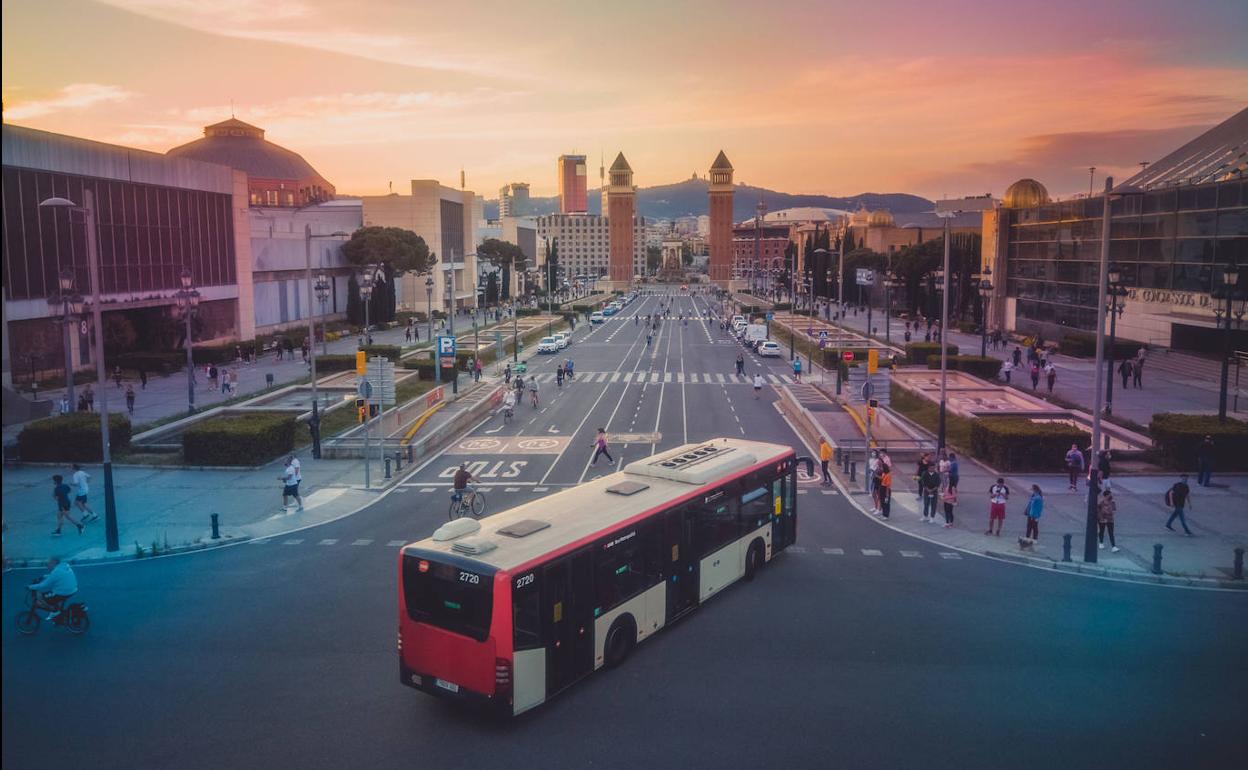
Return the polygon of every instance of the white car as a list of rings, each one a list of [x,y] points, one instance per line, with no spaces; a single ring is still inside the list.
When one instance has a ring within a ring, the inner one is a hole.
[[[566,332],[559,332],[554,335],[559,349],[564,349],[570,344],[570,335]]]
[[[557,353],[559,349],[558,343],[555,337],[550,336],[548,337],[543,337],[539,342],[537,346],[537,351],[539,354],[546,353]]]
[[[738,315],[731,316],[731,323],[734,328],[739,323],[745,324],[745,319],[743,315]]]
[[[779,357],[783,354],[780,345],[774,341],[766,340],[759,343],[757,350],[758,356]]]
[[[605,316],[600,312],[593,312],[590,317],[590,322],[593,324],[601,324],[605,322]]]

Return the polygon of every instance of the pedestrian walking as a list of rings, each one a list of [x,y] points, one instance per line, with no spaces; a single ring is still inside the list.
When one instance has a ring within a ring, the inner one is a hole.
[[[605,456],[610,463],[615,462],[608,450],[608,442],[606,433],[604,428],[598,428],[597,435],[594,444],[595,451],[591,460],[591,465],[595,464],[599,456]]]
[[[1007,359],[1002,365],[1000,371],[1002,376],[1007,384],[1007,385],[1011,383],[1012,373],[1015,367],[1013,361]]]
[[[1197,479],[1197,484],[1201,486],[1207,487],[1211,485],[1211,479],[1212,467],[1214,456],[1214,444],[1211,435],[1205,435],[1202,441],[1198,446],[1197,451],[1198,474]]]
[[[1073,442],[1065,457],[1065,463],[1069,477],[1069,491],[1077,491],[1077,479],[1083,473],[1085,465],[1084,456]]]
[[[742,353],[738,353],[736,359],[736,365],[737,373],[739,376],[744,374],[744,358]]]
[[[305,339],[301,345],[301,351],[302,359],[306,364],[309,359],[309,342]]]
[[[1048,393],[1052,394],[1057,377],[1057,371],[1052,362],[1046,362],[1044,369],[1047,382]]]
[[[796,383],[800,384],[801,382],[802,366],[800,358],[795,358],[793,365],[794,379]]]
[[[475,360],[473,374],[474,372],[474,381],[479,382],[481,378],[483,369],[482,367],[482,363],[479,357]]]
[[[410,325],[406,327],[405,334],[405,341],[409,343],[412,342],[412,328]]]
[[[121,367],[119,365],[115,365],[113,373],[113,378],[116,385],[116,388],[120,390],[122,386],[122,380],[123,376]]]
[[[942,448],[938,454],[939,458],[935,465],[935,469],[939,475],[940,481],[940,489],[944,489],[949,483],[951,468],[951,461],[946,450]]]
[[[923,523],[935,523],[941,486],[940,475],[934,467],[929,464],[919,478],[919,488],[923,504],[922,517]]]
[[[85,471],[80,464],[76,463],[72,467],[74,472],[71,477],[71,481],[74,486],[75,498],[75,504],[83,515],[81,520],[84,524],[98,519],[98,515],[93,511],[88,502],[90,474]]]
[[[872,514],[880,514],[879,488],[878,485],[880,465],[878,450],[871,450],[868,458],[866,471],[867,475],[867,482],[872,499]]]
[[[126,387],[125,398],[127,409],[130,415],[134,415],[134,407],[136,398],[136,394],[132,385],[128,384]]]
[[[293,340],[288,337],[284,337],[284,344],[286,352],[289,358],[293,360],[294,346]]]
[[[223,367],[223,368],[218,371],[216,379],[220,379],[220,393],[224,395],[228,392],[229,384],[229,371]]]
[[[1003,478],[998,478],[995,484],[990,487],[989,493],[990,499],[989,526],[985,534],[1000,536],[1005,517],[1005,508],[1010,494],[1009,489],[1005,484]]]
[[[1124,390],[1128,388],[1128,382],[1133,372],[1133,366],[1130,360],[1123,360],[1118,367],[1118,371],[1121,377],[1122,383],[1122,387]]]
[[[1141,356],[1134,361],[1132,371],[1132,380],[1133,386],[1137,389],[1142,389],[1142,372],[1144,364],[1144,360]]]
[[[84,391],[84,397],[87,409],[87,411],[94,411],[95,392],[90,384],[87,384]]]
[[[819,451],[823,486],[832,486],[832,479],[829,469],[829,464],[833,455],[833,451],[831,446],[825,437],[821,437]]]
[[[557,368],[555,374],[557,387],[561,388],[564,380],[565,371],[561,363]]]
[[[283,472],[277,479],[283,483],[283,512],[289,509],[289,499],[293,497],[297,505],[297,511],[304,511],[303,501],[300,495],[299,488],[301,480],[301,470],[297,459],[292,455],[288,455]]]
[[[505,366],[504,373],[505,385],[509,385],[511,380],[512,375],[512,371],[510,363]]]
[[[572,359],[569,358],[565,360],[565,375],[569,383],[574,380],[574,365]]]
[[[59,537],[62,533],[62,521],[68,519],[77,529],[80,535],[84,529],[83,525],[70,514],[70,486],[65,484],[61,475],[57,474],[52,477],[54,484],[52,495],[57,507],[56,528],[51,534]]]
[[[141,386],[141,390],[145,390],[148,380],[147,372],[143,366],[139,366],[138,371],[138,376]]]
[[[886,519],[890,517],[891,505],[892,477],[892,472],[891,465],[881,462],[879,481],[880,516]]]
[[[208,374],[209,390],[216,390],[218,386],[219,371],[215,364],[209,364]]]
[[[63,394],[58,403],[58,413],[62,415],[70,414],[71,409],[71,405],[67,394]]]
[[[1106,534],[1108,534],[1112,552],[1118,553],[1120,549],[1116,545],[1114,526],[1114,521],[1116,510],[1116,502],[1112,494],[1112,490],[1105,490],[1097,504],[1098,528],[1098,549],[1104,550],[1105,546],[1104,542]]]
[[[949,465],[947,486],[955,489],[959,486],[960,474],[959,463],[955,452],[950,451],[948,457],[949,461]]]
[[[1017,344],[1012,353],[1012,362],[1015,368],[1019,367],[1022,362],[1022,357],[1021,348]]]
[[[1031,362],[1030,375],[1033,391],[1037,390],[1041,374],[1041,369],[1038,358]]]
[[[1044,501],[1042,491],[1038,485],[1032,484],[1031,495],[1026,505],[1024,512],[1026,519],[1026,526],[1025,535],[1019,539],[1020,549],[1033,551],[1035,543],[1038,539],[1038,523],[1043,511]]]
[[[756,373],[753,378],[753,384],[754,396],[756,400],[760,399],[764,381],[761,373]]]
[[[944,491],[941,496],[943,504],[945,521],[942,528],[952,528],[954,521],[954,509],[957,504],[957,490],[956,486],[949,486]]]
[[[1185,474],[1166,492],[1165,503],[1172,508],[1172,512],[1164,527],[1174,532],[1172,525],[1177,517],[1187,536],[1193,535],[1187,524],[1185,516],[1185,509],[1190,506],[1190,488],[1187,482],[1189,477]]]

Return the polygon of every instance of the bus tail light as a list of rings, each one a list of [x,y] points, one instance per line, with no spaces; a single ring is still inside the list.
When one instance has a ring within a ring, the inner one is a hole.
[[[512,687],[512,671],[511,660],[504,658],[496,658],[495,664],[496,680],[496,695],[509,695]]]

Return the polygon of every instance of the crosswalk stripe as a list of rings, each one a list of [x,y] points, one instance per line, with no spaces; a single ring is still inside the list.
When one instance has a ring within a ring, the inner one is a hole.
[[[672,382],[672,372],[664,372],[663,383],[668,383]]]
[[[780,382],[775,375],[769,374],[767,376],[768,381],[773,384],[777,384]]]
[[[878,557],[883,555],[882,551],[877,549],[861,549],[861,553],[865,556],[869,556]]]
[[[358,539],[351,543],[351,545],[356,546],[364,546],[369,545],[374,541],[371,539]]]
[[[305,540],[296,538],[298,539],[290,539],[283,542],[283,545],[297,545],[301,544]]]
[[[518,492],[520,488],[516,487],[506,487],[504,490],[505,492],[510,493]]]
[[[387,547],[400,547],[404,545],[406,541],[402,540],[392,540],[387,543]]]
[[[436,491],[436,488],[432,487],[423,487],[419,490],[423,493],[428,493]]]
[[[602,372],[595,378],[594,382],[598,383],[602,383],[606,381],[611,373],[607,372]]]
[[[940,557],[943,559],[962,559],[961,555],[955,552],[939,552]]]
[[[901,556],[908,558],[922,558],[921,553],[917,551],[901,550],[900,552]]]
[[[334,545],[339,541],[336,539],[324,539],[320,541],[319,540],[318,545],[323,546],[330,546]]]
[[[717,384],[723,384],[725,381],[724,375],[721,373],[716,373],[715,375]]]
[[[844,555],[844,548],[829,548],[825,547],[821,549],[825,554],[830,555]]]
[[[621,376],[621,372],[617,371],[612,373],[610,381],[612,383],[618,382]]]
[[[795,553],[806,553],[808,549],[802,546],[789,546],[788,550],[789,550]]]

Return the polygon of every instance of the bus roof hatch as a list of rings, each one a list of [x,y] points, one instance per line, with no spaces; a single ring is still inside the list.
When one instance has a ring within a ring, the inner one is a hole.
[[[716,478],[753,465],[757,462],[755,456],[737,447],[715,442],[711,442],[691,448],[684,447],[631,463],[623,469],[627,473],[698,485],[705,484]]]

